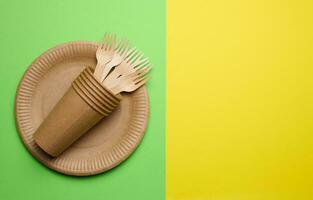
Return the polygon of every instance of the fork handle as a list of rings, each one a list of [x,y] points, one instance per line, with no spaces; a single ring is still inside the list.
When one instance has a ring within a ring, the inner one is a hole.
[[[110,74],[104,79],[104,83],[110,82],[117,78],[117,77],[121,74],[116,71],[118,70],[113,70],[111,74]]]
[[[101,80],[101,76],[104,66],[103,68],[99,62],[98,62],[95,68],[94,75],[98,80]]]
[[[100,76],[100,78],[101,76],[100,81],[103,82],[109,73],[110,71],[114,66],[110,63],[106,64],[103,68],[102,66],[103,69]]]

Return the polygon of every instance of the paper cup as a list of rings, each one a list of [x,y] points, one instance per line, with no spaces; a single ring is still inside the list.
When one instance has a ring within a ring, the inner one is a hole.
[[[44,120],[35,133],[34,138],[38,146],[48,154],[54,157],[58,156],[63,152],[73,143],[104,117],[109,115],[118,105],[121,99],[121,95],[114,95],[100,84],[93,75],[92,69],[88,67],[76,78],[69,89]]]

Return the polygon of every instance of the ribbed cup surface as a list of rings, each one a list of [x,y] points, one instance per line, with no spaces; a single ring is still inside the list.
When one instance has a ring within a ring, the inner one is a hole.
[[[105,116],[108,116],[115,108],[119,103],[121,99],[121,95],[115,95],[113,94],[104,87],[93,75],[93,70],[89,67],[87,67],[74,81],[72,84],[73,89],[74,89],[79,96],[90,106],[96,111]]]
[[[91,68],[86,68],[73,82],[71,86],[67,91],[35,132],[34,137],[36,142],[45,152],[54,157],[59,155],[104,117],[109,115],[117,106],[121,100],[121,96],[114,95],[100,84],[93,75]]]

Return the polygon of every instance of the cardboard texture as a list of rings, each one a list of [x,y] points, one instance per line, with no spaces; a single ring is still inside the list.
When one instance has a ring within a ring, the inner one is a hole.
[[[79,41],[62,44],[50,49],[35,59],[26,71],[19,85],[16,96],[15,106],[16,124],[22,141],[27,149],[39,162],[55,171],[68,175],[79,176],[86,176],[93,175],[104,172],[118,165],[125,160],[132,154],[143,138],[148,121],[149,111],[149,99],[146,86],[144,86],[131,93],[124,93],[123,98],[118,105],[109,116],[105,117],[90,129],[71,145],[63,153],[56,157],[51,157],[40,148],[34,140],[34,134],[38,128],[69,89],[75,79],[81,75],[89,78],[88,86],[92,84],[97,87],[101,88],[93,78],[91,73],[85,73],[86,66],[90,66],[94,69],[96,65],[96,52],[99,46],[96,42],[83,42]],[[108,93],[101,93],[97,90],[93,91],[108,97]],[[114,103],[106,105],[114,106]]]
[[[75,80],[72,85],[42,123],[34,134],[35,142],[48,154],[54,157],[56,157],[63,152],[72,144],[92,127],[104,117],[109,115],[117,106],[121,99],[121,96],[114,95],[100,84],[93,75],[91,68],[86,68]]]

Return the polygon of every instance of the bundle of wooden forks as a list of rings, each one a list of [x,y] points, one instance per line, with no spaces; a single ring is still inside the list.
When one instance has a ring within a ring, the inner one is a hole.
[[[100,83],[114,94],[118,94],[122,92],[131,92],[137,89],[141,86],[145,84],[149,78],[147,75],[151,68],[148,58],[145,58],[143,54],[134,47],[132,49],[130,43],[126,40],[120,40],[118,43],[115,35],[106,33],[104,36],[102,44],[98,48],[96,53],[97,63],[94,73],[94,75]]]

